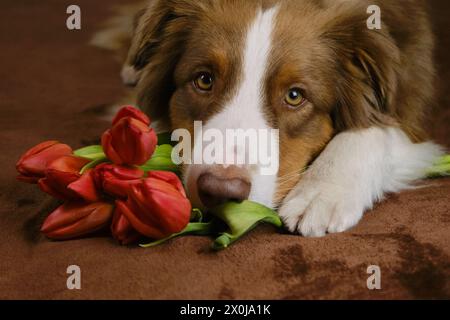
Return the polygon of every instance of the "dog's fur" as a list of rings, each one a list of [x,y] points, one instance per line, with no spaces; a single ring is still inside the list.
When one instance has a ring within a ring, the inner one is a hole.
[[[155,120],[166,122],[172,129],[185,128],[193,131],[193,120],[202,120],[207,126],[224,130],[228,128],[276,128],[280,130],[279,150],[280,166],[277,177],[263,177],[247,171],[246,178],[251,185],[250,199],[277,208],[288,229],[306,236],[321,236],[328,232],[341,232],[355,225],[366,211],[387,192],[397,192],[425,175],[425,170],[441,153],[441,148],[427,141],[424,119],[433,99],[434,68],[432,59],[433,39],[424,1],[418,0],[195,0],[152,0],[136,14],[134,32],[122,75],[127,84],[137,84],[137,104]],[[204,165],[184,168],[188,192],[195,205],[202,205],[197,188],[197,180],[201,174],[214,168]],[[209,94],[199,93],[191,83],[201,70],[214,74],[214,87]],[[284,103],[283,96],[294,85],[302,89],[307,102],[295,111]],[[382,30],[369,30],[366,25],[368,5],[378,4],[382,11]]]

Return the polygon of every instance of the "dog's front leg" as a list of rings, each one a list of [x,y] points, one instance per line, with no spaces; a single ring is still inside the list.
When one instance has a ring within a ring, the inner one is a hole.
[[[324,236],[326,232],[332,233],[344,231],[356,225],[361,218],[365,210],[370,209],[376,201],[380,201],[386,192],[396,192],[407,187],[413,181],[424,177],[426,170],[441,153],[441,147],[429,142],[414,145],[403,131],[397,128],[373,128],[345,132],[336,136],[304,174],[298,184],[288,195],[284,200],[278,212],[291,232],[297,232],[305,236]]]

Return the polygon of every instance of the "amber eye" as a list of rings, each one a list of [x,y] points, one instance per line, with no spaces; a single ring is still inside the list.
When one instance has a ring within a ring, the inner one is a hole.
[[[209,91],[212,89],[214,80],[212,74],[211,74],[207,72],[203,72],[199,73],[194,81],[194,84],[196,88],[202,91]]]
[[[285,102],[292,107],[298,107],[302,105],[306,100],[304,97],[300,88],[292,88],[286,93],[285,98]]]

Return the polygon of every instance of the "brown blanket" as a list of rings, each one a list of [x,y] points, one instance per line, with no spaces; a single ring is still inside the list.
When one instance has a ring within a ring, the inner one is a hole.
[[[98,28],[100,23],[111,14],[110,4],[117,1],[76,1],[82,7],[82,31],[68,31],[65,24],[67,1],[51,0],[43,1],[1,0],[2,18],[0,22],[1,56],[0,81],[0,227],[0,298],[53,299],[117,299],[308,299],[312,298],[333,299],[353,298],[372,299],[450,298],[450,178],[423,182],[423,188],[388,196],[386,200],[367,213],[359,225],[350,231],[317,239],[311,239],[280,233],[268,226],[260,227],[227,250],[217,253],[210,250],[211,239],[203,237],[188,237],[177,239],[157,248],[121,247],[107,236],[64,242],[51,242],[38,233],[40,224],[54,203],[34,186],[17,183],[14,165],[20,154],[28,148],[46,139],[57,139],[78,147],[92,143],[109,124],[100,118],[106,106],[118,100],[124,92],[119,77],[120,65],[110,53],[87,45],[90,37]],[[438,40],[437,52],[440,98],[432,118],[430,129],[435,140],[450,147],[450,36],[450,2],[446,0],[431,1],[433,9],[433,20]],[[68,290],[66,286],[66,270],[69,265],[81,266],[81,290]],[[368,265],[378,265],[381,269],[381,290],[367,290]]]

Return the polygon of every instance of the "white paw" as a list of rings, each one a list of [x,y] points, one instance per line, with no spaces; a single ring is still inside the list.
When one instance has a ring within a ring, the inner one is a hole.
[[[348,190],[338,185],[311,180],[306,179],[300,182],[294,190],[287,196],[279,210],[279,214],[288,230],[294,233],[297,232],[303,236],[312,237],[319,237],[323,236],[327,233],[334,233],[346,231],[357,224],[363,215],[364,209],[364,205],[362,199],[358,199],[357,190]]]

